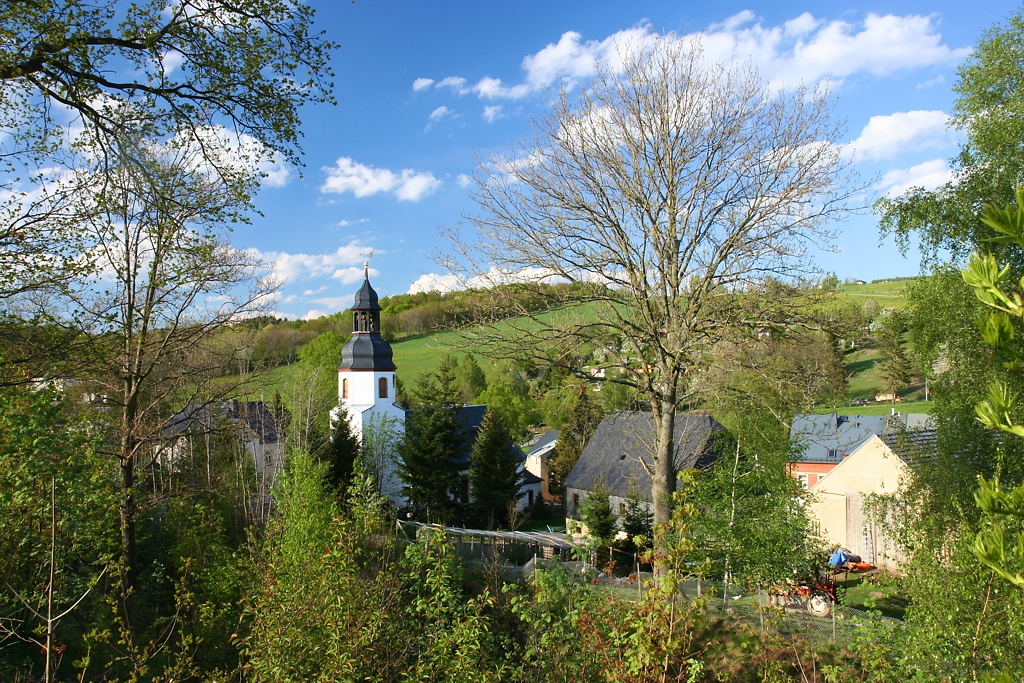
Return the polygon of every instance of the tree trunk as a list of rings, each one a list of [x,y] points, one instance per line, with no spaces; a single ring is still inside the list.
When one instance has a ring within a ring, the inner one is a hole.
[[[123,456],[120,463],[121,475],[121,486],[120,519],[122,542],[122,557],[125,564],[126,580],[126,589],[131,587],[136,563],[136,545],[135,524],[136,510],[133,492],[134,482],[134,455]]]
[[[673,456],[674,450],[674,438],[675,406],[674,401],[663,400],[659,402],[652,402],[652,409],[656,433],[654,448],[655,458],[651,490],[654,512],[654,530],[667,528],[671,518],[671,497],[676,489],[677,472]],[[656,554],[655,569],[656,578],[662,579],[667,573],[667,566]]]

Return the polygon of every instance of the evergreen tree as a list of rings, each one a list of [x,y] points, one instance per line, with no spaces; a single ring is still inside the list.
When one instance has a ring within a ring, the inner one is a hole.
[[[493,528],[496,520],[502,516],[510,504],[515,502],[518,498],[524,475],[520,468],[514,444],[497,415],[490,408],[485,416],[473,445],[469,473],[469,480],[474,502],[487,514],[488,528]]]
[[[635,551],[637,546],[633,540],[637,537],[643,537],[648,543],[652,540],[653,532],[653,514],[648,503],[644,500],[639,490],[637,480],[634,476],[630,481],[629,489],[626,498],[626,505],[622,520],[622,529],[628,536],[629,541]]]
[[[449,406],[461,405],[462,401],[462,391],[457,375],[458,361],[446,352],[440,360],[434,371],[421,376],[414,391],[414,398],[417,403],[436,403]]]
[[[564,481],[575,466],[585,447],[603,417],[601,409],[590,399],[586,386],[581,389],[569,418],[559,435],[549,466],[549,492],[556,496],[564,496]]]
[[[360,456],[360,445],[345,412],[343,410],[340,417],[333,426],[330,445],[326,452],[327,475],[327,484],[341,497],[348,489],[356,463]]]
[[[451,519],[456,509],[455,501],[460,492],[459,470],[456,462],[461,459],[464,449],[456,402],[458,394],[454,381],[454,365],[446,354],[435,372],[421,377],[414,392],[419,402],[406,419],[406,434],[397,447],[399,457],[398,474],[405,486],[405,493],[412,505],[425,508],[432,519]]]
[[[586,496],[580,507],[582,521],[587,527],[587,533],[591,543],[599,552],[611,546],[618,532],[617,517],[611,506],[610,494],[603,476]]]
[[[467,404],[474,404],[477,399],[487,388],[486,378],[482,369],[472,354],[467,354],[457,367],[456,376],[460,386],[462,403]]]
[[[883,319],[882,328],[877,335],[879,341],[881,360],[879,372],[886,393],[890,393],[893,398],[891,402],[895,403],[897,392],[908,384],[911,378],[910,364],[903,349],[903,338],[904,318],[898,313],[894,312]]]

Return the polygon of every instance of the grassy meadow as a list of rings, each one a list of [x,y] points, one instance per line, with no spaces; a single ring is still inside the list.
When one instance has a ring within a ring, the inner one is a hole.
[[[447,351],[461,356],[465,353],[462,333],[457,330],[439,330],[391,343],[399,377],[408,388],[414,387],[420,376],[433,370],[441,356]],[[879,351],[873,348],[861,348],[846,354],[846,370],[848,378],[848,395],[850,399],[872,398],[879,391],[880,383],[878,372]],[[910,282],[904,280],[860,285],[844,284],[839,296],[862,304],[871,298],[880,308],[891,307],[899,309],[906,306],[905,291]],[[269,399],[275,391],[284,391],[292,377],[294,368],[290,366],[281,366],[263,374],[255,381],[256,393]],[[898,412],[930,413],[931,403],[924,401],[924,385],[919,380],[899,392],[903,401],[895,405]],[[871,404],[860,406],[837,406],[844,414],[874,415],[890,413],[892,404]],[[480,363],[486,374],[490,374],[491,368],[486,359],[480,358]],[[832,406],[821,406],[820,412],[831,412]],[[564,310],[541,315],[543,316],[563,314]]]

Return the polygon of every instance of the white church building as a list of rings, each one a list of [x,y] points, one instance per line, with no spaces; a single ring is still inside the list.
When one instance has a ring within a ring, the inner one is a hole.
[[[363,285],[356,294],[352,308],[353,322],[352,338],[342,348],[341,361],[338,367],[338,388],[339,406],[331,414],[332,421],[339,418],[341,409],[345,409],[354,434],[362,442],[364,430],[368,424],[390,418],[399,434],[405,433],[406,410],[396,403],[396,367],[390,344],[382,337],[380,321],[381,309],[377,294],[370,284],[368,277],[368,264],[364,264],[365,273]],[[465,480],[469,462],[469,447],[475,439],[486,410],[486,406],[462,406],[459,412],[467,438],[466,451],[463,462],[459,462]],[[380,473],[380,491],[399,506],[406,504],[401,485],[393,464]],[[519,504],[520,509],[540,499],[540,479],[527,471]],[[468,483],[464,481],[464,502],[468,502]],[[527,457],[517,448],[522,463]]]

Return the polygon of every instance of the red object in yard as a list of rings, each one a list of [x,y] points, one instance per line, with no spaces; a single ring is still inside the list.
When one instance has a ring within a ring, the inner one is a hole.
[[[868,570],[872,568],[872,564],[865,562],[858,562],[853,564],[854,569],[859,571],[863,571]]]

